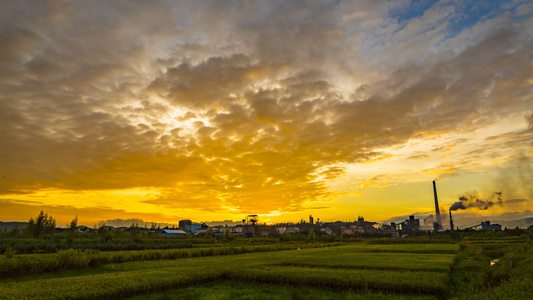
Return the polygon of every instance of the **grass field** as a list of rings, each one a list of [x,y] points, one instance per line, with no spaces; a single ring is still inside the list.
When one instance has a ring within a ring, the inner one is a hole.
[[[226,253],[222,255],[152,260],[140,259],[136,261],[103,264],[96,267],[85,267],[78,269],[4,279],[0,285],[0,297],[8,299],[37,299],[56,298],[81,299],[138,297],[176,297],[187,294],[206,299],[231,299],[236,295],[248,295],[248,299],[271,299],[274,292],[282,299],[299,297],[320,299],[340,296],[351,299],[375,298],[380,299],[421,297],[426,298],[444,298],[448,290],[450,270],[460,246],[454,244],[386,245],[370,245],[359,243],[346,246],[316,248],[237,254]],[[247,290],[246,286],[263,287]],[[232,285],[240,287],[233,289],[226,287]]]

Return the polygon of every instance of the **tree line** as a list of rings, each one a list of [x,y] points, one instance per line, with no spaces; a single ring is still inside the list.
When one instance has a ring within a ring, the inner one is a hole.
[[[34,219],[33,217],[29,220],[28,224],[24,230],[26,234],[30,235],[37,238],[47,235],[51,235],[54,233],[56,226],[56,220],[50,215],[46,214],[41,210],[39,215]],[[69,225],[68,231],[73,232],[77,230],[78,217],[76,216]]]

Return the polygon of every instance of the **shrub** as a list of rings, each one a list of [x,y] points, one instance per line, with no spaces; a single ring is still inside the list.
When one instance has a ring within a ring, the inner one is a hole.
[[[103,243],[109,243],[113,238],[113,237],[111,233],[112,232],[105,232],[101,234],[101,239]]]
[[[11,248],[7,248],[4,253],[4,255],[7,257],[5,258],[11,259],[15,253],[15,251]]]
[[[90,254],[93,252],[85,252],[81,250],[69,249],[67,250],[58,250],[57,256],[58,264],[62,267],[66,269],[76,268],[77,269],[88,268],[90,260]]]

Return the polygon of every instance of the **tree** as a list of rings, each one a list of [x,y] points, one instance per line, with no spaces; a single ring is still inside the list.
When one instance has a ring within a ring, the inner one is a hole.
[[[74,219],[69,223],[71,224],[67,224],[68,228],[68,233],[72,236],[74,236],[77,231],[78,219],[77,214]]]
[[[18,227],[19,226],[15,227],[15,228],[11,230],[10,235],[13,237],[15,237],[20,234],[21,231],[20,230]]]
[[[71,222],[69,228],[71,232],[72,232],[76,231],[78,222],[78,219],[77,214],[74,219]]]
[[[24,231],[25,231],[25,233],[30,235],[34,235],[35,229],[36,223],[35,225],[35,220],[32,218],[31,217],[29,221]]]
[[[26,233],[32,235],[37,238],[38,238],[44,234],[52,235],[55,229],[56,224],[56,220],[46,214],[41,210],[40,214],[36,219],[30,218],[28,225],[26,228]]]
[[[316,235],[313,227],[309,232],[307,236],[307,241],[310,242],[314,242],[316,239]]]

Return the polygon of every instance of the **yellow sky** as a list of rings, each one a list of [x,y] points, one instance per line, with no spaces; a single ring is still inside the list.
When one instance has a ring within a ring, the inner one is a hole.
[[[431,180],[437,181],[441,206],[446,209],[466,193],[474,193],[479,201],[493,201],[494,192],[502,192],[503,200],[485,210],[470,208],[456,214],[488,216],[529,216],[533,201],[532,179],[533,101],[533,67],[532,50],[533,6],[526,1],[511,1],[492,6],[474,1],[460,4],[443,1],[380,3],[374,1],[276,2],[243,3],[195,1],[190,3],[156,2],[127,3],[29,2],[6,2],[0,14],[0,221],[25,221],[44,210],[64,225],[78,215],[80,223],[92,226],[100,221],[141,219],[147,222],[177,223],[181,219],[200,221],[240,220],[248,214],[259,214],[261,222],[296,222],[311,215],[322,220],[352,220],[361,214],[371,221],[390,220],[412,214],[424,219],[434,210]]]

